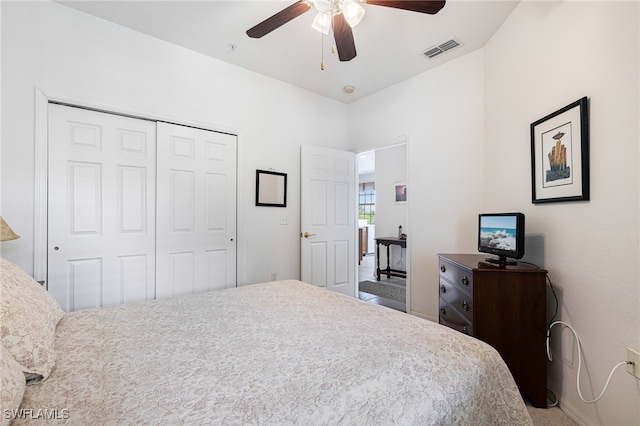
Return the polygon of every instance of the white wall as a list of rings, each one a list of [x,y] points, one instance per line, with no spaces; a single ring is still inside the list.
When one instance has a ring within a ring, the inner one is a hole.
[[[640,169],[639,164],[639,2],[536,2],[522,1],[484,49],[477,51],[350,105],[351,133],[360,150],[382,145],[401,134],[409,135],[408,181],[410,186],[409,210],[410,220],[411,313],[436,320],[438,303],[436,257],[437,252],[474,252],[478,211],[516,210],[526,213],[528,234],[540,240],[527,256],[544,261],[561,301],[559,318],[571,323],[580,335],[585,358],[581,379],[584,399],[597,397],[613,365],[626,359],[626,346],[640,351],[639,218]],[[531,202],[529,124],[584,96],[591,98],[591,201],[533,206]],[[637,379],[618,368],[604,397],[593,406],[581,402],[576,392],[577,350],[569,332],[554,328],[552,343],[555,360],[548,369],[549,387],[560,396],[560,407],[583,424],[640,425],[640,389]]]
[[[484,169],[485,187],[501,181],[501,191],[485,191],[481,206],[498,210],[517,208],[526,214],[527,232],[541,236],[544,242],[542,258],[561,299],[559,318],[571,324],[579,334],[585,356],[582,376],[582,392],[585,399],[593,399],[599,394],[611,369],[617,362],[626,360],[626,347],[640,350],[639,211],[639,48],[639,2],[522,2],[485,48],[485,160],[496,166]],[[540,205],[531,204],[530,147],[529,124],[584,96],[588,96],[590,105],[590,147],[591,201]],[[640,383],[621,368],[616,372],[606,395],[596,405],[583,404],[576,392],[577,356],[571,332],[554,327],[552,343],[555,358],[549,369],[549,387],[561,395],[561,407],[586,424],[625,425],[640,424]]]
[[[300,145],[304,143],[338,148],[346,145],[346,105],[130,30],[51,2],[0,2],[2,13],[2,202],[0,214],[22,238],[2,245],[2,255],[31,272],[33,267],[34,209],[34,95],[36,88],[68,97],[91,101],[145,114],[239,133],[238,202],[238,276],[240,284],[271,280],[271,271],[276,271],[279,278],[299,278],[299,169]],[[270,168],[289,174],[288,205],[287,209],[255,207],[255,170]],[[289,226],[279,226],[281,214],[289,217]],[[274,241],[278,241],[278,250],[273,250]]]
[[[407,140],[408,159],[407,166],[408,201],[407,205],[409,221],[406,225],[408,233],[410,312],[415,315],[438,321],[437,253],[474,251],[475,244],[473,240],[482,190],[483,151],[484,65],[482,52],[476,51],[409,80],[351,104],[349,113],[351,139],[360,151],[392,145],[399,140]]]

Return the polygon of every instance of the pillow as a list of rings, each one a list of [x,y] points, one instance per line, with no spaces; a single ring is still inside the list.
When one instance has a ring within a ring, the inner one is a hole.
[[[2,345],[0,345],[0,407],[2,418],[2,425],[9,425],[20,405],[23,397],[26,385],[25,378],[22,368]]]
[[[29,275],[16,265],[0,257],[0,336],[2,345],[21,366],[27,378],[38,382],[47,378],[55,365],[54,339],[55,327],[65,313],[55,299],[38,283]]]

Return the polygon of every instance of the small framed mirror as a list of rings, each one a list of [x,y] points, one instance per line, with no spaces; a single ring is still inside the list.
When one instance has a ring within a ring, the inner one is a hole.
[[[287,174],[272,171],[256,170],[256,206],[286,207],[287,195]]]

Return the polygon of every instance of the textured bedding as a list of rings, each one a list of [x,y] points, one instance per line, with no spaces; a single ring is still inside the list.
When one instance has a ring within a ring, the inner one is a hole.
[[[532,424],[512,376],[496,351],[484,343],[434,323],[376,305],[369,304],[298,281],[279,281],[156,301],[67,313],[57,325],[55,339],[55,368],[43,383],[27,386],[21,407],[23,415],[12,422],[19,425],[44,412],[70,424],[263,424],[267,425],[312,424],[507,425]]]

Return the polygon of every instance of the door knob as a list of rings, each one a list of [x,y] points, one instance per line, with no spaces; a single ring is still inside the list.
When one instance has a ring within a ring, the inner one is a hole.
[[[306,238],[309,238],[313,236],[317,236],[316,235],[315,233],[310,233],[306,232],[302,235]]]

